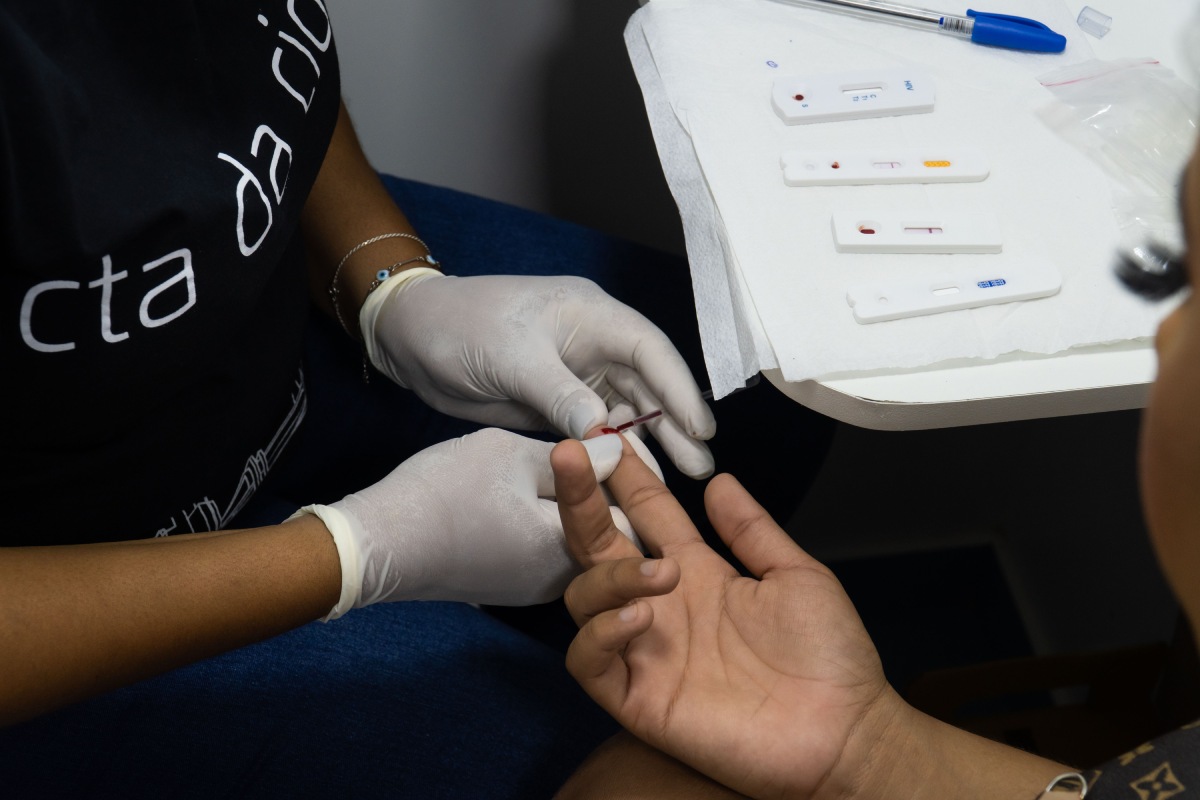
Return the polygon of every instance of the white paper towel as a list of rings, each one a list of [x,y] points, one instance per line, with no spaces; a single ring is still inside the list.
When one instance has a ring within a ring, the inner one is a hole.
[[[674,112],[636,15],[626,30],[626,40],[632,63],[642,88],[650,123],[664,172],[681,214],[692,279],[703,352],[714,395],[718,399],[743,386],[747,378],[765,368],[775,366],[774,357],[748,296],[708,184],[704,179],[684,118]]]
[[[998,0],[987,10],[1037,18],[1069,38],[1066,53],[1043,55],[981,47],[953,37],[762,0],[654,0],[633,14],[625,38],[642,90],[664,170],[683,217],[707,367],[716,397],[722,397],[759,369],[778,366],[789,381],[900,371],[941,363],[1025,353],[1038,354],[1149,337],[1165,310],[1132,297],[1114,279],[1111,268],[1117,239],[1109,182],[1097,167],[1041,124],[1034,112],[1052,99],[1035,77],[1060,65],[1091,58],[1090,47],[1063,4],[1021,0]],[[856,324],[844,296],[849,284],[919,276],[982,259],[991,265],[1046,258],[1063,272],[1063,289],[1056,297],[867,325]],[[788,149],[873,148],[888,144],[901,147],[928,144],[977,146],[987,153],[993,172],[984,183],[798,188],[784,185],[778,158]],[[918,65],[935,79],[938,97],[933,114],[785,126],[770,106],[770,90],[775,77],[903,66]],[[876,255],[835,253],[828,227],[832,208],[860,203],[876,208],[995,212],[1006,235],[1000,255]]]

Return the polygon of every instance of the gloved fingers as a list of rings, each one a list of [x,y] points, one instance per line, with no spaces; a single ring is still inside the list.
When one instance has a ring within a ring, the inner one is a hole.
[[[599,396],[585,384],[568,363],[591,375],[599,357],[609,362],[605,370],[623,364],[638,374],[655,397],[662,399],[667,410],[692,438],[709,439],[715,431],[715,421],[683,359],[665,334],[640,313],[612,298],[592,283],[567,294],[568,299],[556,313],[557,328],[555,356],[530,352],[531,363],[537,363],[538,355],[544,355],[546,366],[516,375],[515,396],[537,410],[568,436],[577,439],[608,419],[608,409]],[[624,397],[639,405],[635,397],[622,391]]]
[[[657,410],[663,411],[664,415],[669,414],[659,397],[636,370],[624,364],[614,363],[609,366],[604,378],[615,394],[634,408],[636,416]]]
[[[637,428],[621,432],[620,436],[628,440],[635,453],[657,476],[660,480],[665,481],[661,468],[656,459],[644,442],[636,433]],[[608,492],[603,483],[611,474],[616,465],[615,463],[608,469],[608,450],[603,450],[604,459],[603,465],[606,469],[602,475],[600,466],[596,466],[597,481],[601,483],[602,491]],[[595,442],[597,437],[593,437],[584,441],[585,447],[589,447],[590,443]]]
[[[587,439],[581,443],[590,458],[596,483],[600,483],[608,478],[616,468],[622,458],[623,448],[621,435],[607,434]],[[555,480],[548,453],[552,446],[538,441],[537,445],[545,445],[545,450],[539,449],[538,453],[537,488],[537,495],[542,498],[550,498],[555,496]]]
[[[681,428],[692,438],[709,439],[715,434],[716,423],[711,410],[703,398],[692,374],[686,363],[665,334],[639,313],[626,307],[628,312],[609,324],[601,345],[602,351],[614,362],[607,374],[608,380],[623,396],[632,400],[642,409],[636,394],[652,394],[661,404],[656,406],[675,419]],[[613,373],[628,369],[644,388],[635,390],[628,379]],[[641,413],[654,409],[646,408]]]
[[[582,381],[563,363],[558,354],[547,355],[540,368],[524,370],[516,378],[515,397],[543,416],[559,431],[574,439],[582,439],[587,432],[608,422],[608,407],[602,398]],[[536,363],[540,355],[531,352],[529,359]]]
[[[430,407],[446,415],[479,423],[511,430],[530,431],[547,431],[555,429],[544,417],[535,410],[511,400],[503,400],[488,402],[456,398],[440,394],[422,398]]]
[[[638,414],[636,407],[630,402],[614,391],[611,391],[609,399],[609,408],[608,427],[617,427],[635,418]]]
[[[608,427],[617,428],[638,416],[638,410],[626,400],[622,398],[615,392],[611,392]],[[631,435],[643,440],[648,432],[644,425],[637,425],[621,433]]]
[[[672,463],[684,474],[694,479],[703,479],[712,475],[715,469],[715,462],[710,449],[705,442],[689,437],[669,418],[661,418],[648,422],[649,433],[657,440]]]
[[[603,482],[611,475],[621,460],[623,449],[621,437],[609,434],[584,441],[583,443],[591,461],[597,482]]]
[[[610,384],[623,397],[631,398],[638,408],[639,415],[663,408],[664,414],[638,427],[646,427],[659,442],[666,454],[680,471],[692,478],[703,479],[714,473],[715,465],[711,452],[704,442],[687,434],[635,371],[621,365],[614,365],[608,370],[607,378]],[[662,479],[661,469],[654,468]]]

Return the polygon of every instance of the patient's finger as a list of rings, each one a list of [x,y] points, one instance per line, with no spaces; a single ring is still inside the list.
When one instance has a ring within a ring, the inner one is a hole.
[[[738,559],[755,575],[760,577],[770,570],[792,567],[810,558],[799,546],[770,516],[732,475],[724,474],[715,477],[706,488],[705,503],[708,515],[716,531]]]
[[[641,459],[624,457],[606,482],[609,491],[624,511],[650,554],[659,555],[664,546],[701,541],[701,537],[684,510],[663,483]],[[631,446],[626,442],[626,453]]]
[[[680,573],[678,564],[671,559],[659,560],[630,558],[602,563],[575,578],[567,588],[564,598],[567,607],[577,626],[582,627],[598,614],[624,606],[634,599],[668,594],[678,584]]]
[[[649,630],[653,620],[653,612],[648,603],[636,602],[621,608],[607,611],[597,616],[581,629],[569,647],[566,658],[566,665],[569,672],[598,704],[611,714],[616,712],[628,693],[629,671],[621,655],[622,651],[633,639]]]
[[[665,481],[662,470],[657,461],[643,440],[635,432],[636,429],[623,432],[622,435],[634,452],[654,473],[660,481]]]
[[[637,557],[641,555],[639,548],[614,525],[607,500],[597,483],[587,452],[580,442],[573,440],[563,440],[552,449],[550,459],[554,475],[555,494],[568,548],[573,558],[586,569],[604,561],[620,558]],[[622,462],[641,460],[629,457],[629,446],[626,442]]]

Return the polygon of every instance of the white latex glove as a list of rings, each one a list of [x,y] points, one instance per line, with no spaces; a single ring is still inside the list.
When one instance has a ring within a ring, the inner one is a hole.
[[[713,459],[704,441],[715,433],[715,420],[684,361],[664,333],[638,312],[612,298],[590,280],[573,277],[503,276],[451,277],[427,269],[397,275],[369,295],[358,318],[370,360],[379,371],[415,393],[434,409],[465,419],[521,430],[556,430],[578,439],[594,427],[614,424],[659,408],[665,413],[647,426],[680,472],[698,479],[713,474]]]
[[[313,513],[324,521],[337,544],[342,572],[342,594],[327,620],[372,603],[402,600],[446,600],[503,605],[524,605],[548,601],[560,596],[578,569],[567,550],[556,503],[549,454],[553,445],[497,429],[486,429],[427,448],[408,459],[379,482],[328,506],[308,506],[296,513]],[[585,441],[599,481],[607,479],[621,458],[621,437],[607,434]],[[634,539],[627,518],[614,506],[614,522]]]

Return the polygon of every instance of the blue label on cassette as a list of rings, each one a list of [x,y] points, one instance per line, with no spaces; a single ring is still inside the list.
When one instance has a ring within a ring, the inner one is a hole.
[[[977,286],[983,289],[1003,286],[1007,284],[1005,279],[994,279],[977,282]]]

